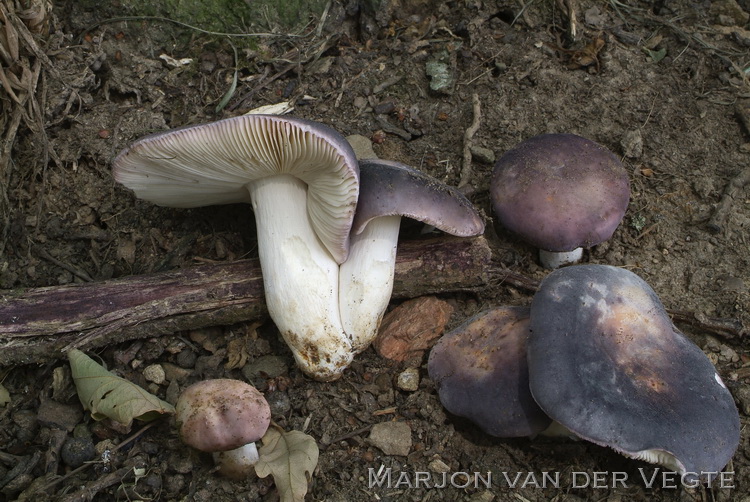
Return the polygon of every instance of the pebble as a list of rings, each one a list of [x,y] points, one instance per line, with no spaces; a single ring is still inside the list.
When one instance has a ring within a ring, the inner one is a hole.
[[[431,471],[437,473],[446,473],[451,471],[450,466],[446,464],[443,460],[439,458],[435,458],[430,462],[428,466]]]
[[[421,362],[424,352],[432,346],[437,338],[443,334],[446,325],[454,309],[449,303],[432,296],[426,296],[404,302],[383,317],[380,330],[373,344],[376,351],[383,357],[397,361],[413,361],[417,363]]]
[[[165,369],[159,364],[152,364],[143,369],[143,377],[148,381],[160,385],[166,381],[166,376]]]
[[[478,146],[471,146],[470,150],[473,159],[481,163],[488,164],[494,164],[496,160],[496,156],[494,152],[490,149],[484,147]]]
[[[66,405],[62,404],[50,399],[42,399],[38,411],[37,419],[39,423],[45,426],[54,427],[65,430],[69,432],[73,430],[78,423],[82,420],[83,414],[81,410],[78,406]]]
[[[94,443],[90,437],[73,437],[67,439],[63,445],[61,451],[61,457],[64,463],[70,467],[75,468],[79,467],[88,461],[93,460],[96,455]]]
[[[404,391],[413,392],[417,390],[419,385],[419,373],[417,368],[408,368],[398,375],[397,382],[398,388]]]
[[[285,359],[281,356],[267,355],[253,360],[246,364],[241,371],[246,380],[257,387],[263,381],[283,375],[288,372],[288,366]]]
[[[386,455],[392,455],[407,456],[411,450],[412,444],[411,429],[407,423],[403,422],[383,422],[374,425],[366,442],[379,449]]]
[[[635,129],[626,132],[622,138],[620,144],[623,150],[624,155],[629,158],[636,159],[640,158],[643,153],[643,141],[641,133],[639,129]]]
[[[364,136],[357,134],[346,136],[346,139],[354,151],[358,160],[367,159],[377,159],[377,155],[374,151],[371,140]]]

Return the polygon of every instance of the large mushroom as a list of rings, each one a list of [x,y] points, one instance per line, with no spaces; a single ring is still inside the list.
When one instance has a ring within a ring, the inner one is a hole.
[[[200,451],[212,453],[220,473],[234,479],[241,479],[252,473],[259,457],[255,443],[263,437],[270,424],[271,414],[269,404],[261,393],[254,387],[242,381],[230,379],[214,379],[195,383],[184,390],[179,397],[175,406],[177,426],[180,438],[188,445]]]
[[[475,208],[459,191],[424,173],[397,162],[375,159],[360,160],[361,189],[352,228],[349,258],[340,266],[341,316],[344,329],[351,337],[353,350],[358,353],[367,348],[377,334],[380,322],[390,300],[392,291],[397,245],[401,219],[405,216],[428,224],[449,234],[465,237],[479,235],[484,231],[484,222]]]
[[[685,480],[710,482],[730,461],[739,443],[739,415],[732,396],[714,367],[701,349],[676,329],[654,291],[637,275],[624,269],[601,265],[577,265],[556,270],[544,279],[531,304],[531,333],[527,345],[530,389],[536,401],[546,414],[580,437],[597,444],[610,447],[627,456],[663,465],[683,475]]]
[[[441,402],[448,411],[458,416],[468,418],[488,434],[499,437],[513,437],[530,436],[543,432],[550,426],[552,421],[535,402],[530,392],[526,352],[526,345],[529,332],[529,308],[502,306],[479,313],[443,336],[431,350],[428,362],[428,371],[437,388]]]
[[[163,206],[190,207],[241,202],[251,202],[257,226],[259,254],[269,312],[303,371],[320,381],[338,378],[353,358],[350,339],[342,327],[339,312],[339,266],[348,256],[349,234],[359,191],[358,166],[353,152],[344,138],[332,129],[321,124],[296,118],[261,115],[245,115],[216,122],[163,132],[142,138],[118,155],[113,166],[115,179],[135,192],[138,197]]]
[[[504,154],[494,166],[490,193],[494,211],[503,226],[522,237],[526,241],[540,249],[540,260],[543,266],[551,269],[580,260],[583,248],[589,248],[610,238],[622,219],[628,206],[630,194],[628,173],[617,157],[606,148],[591,140],[572,134],[543,134],[526,140]]]

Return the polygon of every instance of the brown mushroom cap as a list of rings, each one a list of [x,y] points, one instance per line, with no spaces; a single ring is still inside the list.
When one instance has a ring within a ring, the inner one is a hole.
[[[176,402],[176,418],[180,437],[186,444],[204,452],[219,452],[232,450],[261,439],[270,425],[270,407],[262,394],[252,386],[242,381],[230,379],[215,379],[195,383],[184,390]]]
[[[556,270],[544,279],[531,304],[531,333],[527,346],[531,391],[537,402],[548,415],[584,439],[616,450],[628,456],[664,464],[693,478],[708,479],[728,463],[739,443],[739,416],[733,398],[707,357],[698,347],[675,328],[654,291],[637,275],[624,269],[601,265],[579,265]]]
[[[494,210],[501,224],[538,248],[554,252],[565,252],[593,246],[610,238],[619,224],[628,206],[630,193],[628,173],[617,157],[604,147],[588,139],[572,134],[544,134],[526,140],[504,154],[496,163],[491,182],[491,197]]]
[[[361,183],[358,204],[351,231],[358,235],[372,219],[384,216],[403,216],[424,222],[450,234],[463,237],[479,235],[484,231],[484,223],[480,215],[468,199],[454,187],[449,186],[426,174],[398,162],[375,159],[364,159],[359,162]]]
[[[490,435],[501,437],[515,437],[528,436],[544,431],[552,421],[535,402],[530,392],[526,352],[526,342],[529,331],[529,309],[525,307],[498,307],[478,314],[442,337],[432,349],[429,357],[428,368],[430,377],[436,384],[442,404],[449,412],[469,419]]]

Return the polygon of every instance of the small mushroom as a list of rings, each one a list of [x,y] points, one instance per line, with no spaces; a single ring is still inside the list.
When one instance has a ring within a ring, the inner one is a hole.
[[[601,265],[577,265],[554,271],[543,280],[531,303],[531,333],[527,345],[530,389],[536,401],[546,414],[585,440],[612,448],[626,456],[660,464],[682,474],[688,480],[710,481],[731,459],[739,443],[739,415],[732,396],[706,355],[674,326],[655,292],[637,275],[624,269]]]
[[[547,429],[552,421],[535,402],[530,392],[526,352],[526,343],[529,332],[529,307],[497,307],[478,314],[442,337],[432,349],[428,361],[428,371],[438,390],[441,402],[448,411],[458,416],[468,418],[488,434],[499,437],[511,437],[532,436]]]
[[[358,166],[353,151],[341,135],[324,125],[296,118],[261,115],[245,115],[210,123],[145,136],[119,154],[112,165],[115,179],[135,192],[138,197],[163,206],[190,207],[241,202],[252,203],[258,234],[258,246],[267,303],[270,314],[303,371],[320,381],[337,379],[353,358],[350,340],[343,330],[339,314],[339,264],[346,260],[349,247],[349,235],[359,190]]]
[[[577,262],[582,257],[582,248],[589,248],[610,238],[622,219],[628,206],[630,194],[628,173],[617,157],[606,148],[588,139],[572,134],[544,134],[526,140],[504,154],[494,166],[490,193],[494,211],[502,225],[540,249],[540,261],[544,267],[554,269],[564,264]]]
[[[360,352],[370,345],[377,333],[380,322],[390,300],[393,284],[396,252],[401,218],[405,216],[424,222],[450,234],[464,237],[478,235],[484,231],[484,223],[479,214],[469,201],[457,190],[424,173],[397,162],[374,159],[360,160],[361,189],[351,233],[349,258],[340,266],[341,304],[340,310],[344,331],[351,335],[353,351]]]
[[[195,383],[184,390],[176,403],[176,419],[179,435],[183,442],[200,451],[213,453],[214,459],[218,466],[218,472],[233,479],[243,479],[254,472],[254,466],[258,459],[258,452],[255,443],[263,437],[270,424],[271,413],[269,405],[261,393],[252,386],[242,381],[230,379],[215,379]]]

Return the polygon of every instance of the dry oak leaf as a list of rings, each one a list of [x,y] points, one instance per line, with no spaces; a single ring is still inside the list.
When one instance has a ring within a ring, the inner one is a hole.
[[[310,436],[299,431],[284,432],[279,426],[272,425],[261,440],[263,444],[259,450],[259,459],[255,466],[256,473],[259,477],[264,478],[272,474],[282,502],[302,502],[307,492],[309,479],[318,463],[319,450],[315,440]]]

